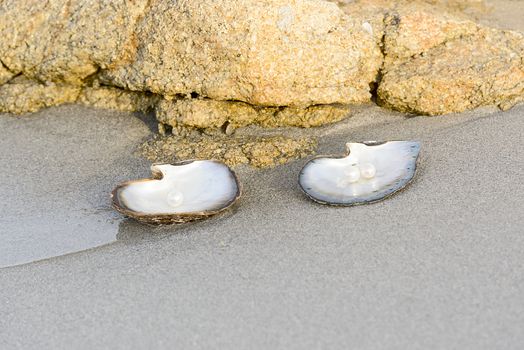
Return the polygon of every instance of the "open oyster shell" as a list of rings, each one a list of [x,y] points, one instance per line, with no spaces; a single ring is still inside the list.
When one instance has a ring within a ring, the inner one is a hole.
[[[400,141],[352,143],[347,144],[348,155],[343,157],[318,157],[308,162],[301,171],[299,177],[300,186],[307,196],[319,203],[332,205],[347,206],[370,203],[384,199],[405,187],[415,175],[417,161],[420,149],[420,143],[415,141]]]
[[[241,189],[235,174],[229,167],[218,161],[200,160],[198,161],[188,161],[172,164],[158,164],[151,167],[153,178],[125,182],[116,187],[112,193],[112,204],[115,209],[125,215],[145,223],[159,224],[182,223],[202,219],[219,213],[232,206],[241,197]]]

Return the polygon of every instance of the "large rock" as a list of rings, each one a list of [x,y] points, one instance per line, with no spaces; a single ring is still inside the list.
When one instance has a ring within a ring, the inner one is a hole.
[[[523,98],[522,80],[524,43],[520,34],[481,27],[460,11],[467,5],[480,4],[481,0],[365,0],[329,2],[320,0],[203,0],[181,1],[159,0],[47,0],[5,0],[0,2],[0,92],[4,98],[0,103],[0,111],[23,113],[62,103],[76,101],[101,107],[129,110],[142,110],[159,100],[158,117],[162,123],[199,128],[220,128],[226,123],[234,127],[256,124],[264,126],[314,126],[338,120],[346,115],[347,105],[366,103],[376,91],[379,103],[392,109],[421,114],[439,114],[460,111],[487,104],[497,104],[506,109]]]
[[[400,63],[409,58],[423,53],[446,42],[465,36],[474,34],[479,27],[473,22],[465,18],[454,16],[446,12],[438,11],[431,7],[413,4],[415,5],[401,7],[396,10],[388,11],[384,17],[384,34],[383,47],[386,65],[394,65]]]
[[[58,0],[43,1],[39,0],[2,0],[0,4],[0,61],[13,73],[22,73],[27,77],[43,81],[81,85],[85,79],[102,69],[106,69],[132,59],[136,49],[135,27],[137,21],[146,9],[147,0],[72,0],[68,1]]]
[[[492,29],[480,26],[467,16],[457,10],[460,4],[456,1],[433,0],[419,1],[368,0],[351,2],[341,6],[349,16],[363,15],[367,17],[375,30],[380,29],[382,34],[381,45],[384,57],[377,84],[378,103],[386,107],[408,113],[432,115],[463,111],[485,105],[497,105],[505,109],[524,99],[524,41],[522,35],[515,32]],[[468,2],[480,4],[474,0]]]
[[[413,46],[417,50],[405,50],[400,52],[412,51],[413,56],[405,55],[391,60],[386,56],[385,64],[378,90],[378,96],[380,103],[387,107],[404,112],[432,115],[460,112],[485,105],[497,105],[506,110],[524,97],[524,36],[514,32],[477,27],[472,30],[464,24],[464,34],[454,35],[440,42],[424,47],[415,42]],[[399,46],[394,46],[398,51]]]
[[[247,0],[243,1],[215,0],[170,1],[156,0],[137,28],[137,38],[139,45],[135,61],[103,73],[107,82],[132,90],[147,90],[167,96],[196,94],[217,100],[238,100],[257,105],[276,106],[325,104],[336,103],[363,103],[370,99],[369,85],[375,78],[382,60],[380,51],[371,35],[362,27],[361,23],[346,16],[335,4],[319,0]]]
[[[69,1],[5,0],[0,5],[0,59],[7,69],[0,70],[0,78],[6,81],[14,74],[21,74],[35,80],[76,86],[88,84],[100,74],[104,83],[135,91],[149,91],[169,97],[194,93],[215,100],[237,100],[263,106],[303,106],[337,103],[363,103],[370,99],[369,85],[375,78],[381,63],[380,51],[374,39],[362,27],[360,22],[348,18],[335,4],[319,0],[270,1],[247,0],[242,2],[197,0],[176,2],[165,0],[140,1],[78,0]]]

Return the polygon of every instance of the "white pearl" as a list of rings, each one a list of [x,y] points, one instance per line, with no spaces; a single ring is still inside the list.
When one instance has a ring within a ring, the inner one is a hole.
[[[167,203],[172,207],[176,207],[180,206],[183,202],[183,195],[180,191],[176,190],[171,190],[167,195]]]
[[[349,183],[354,183],[358,181],[359,181],[361,175],[360,172],[359,167],[355,166],[352,166],[347,169],[344,172],[346,178]]]
[[[360,165],[360,173],[363,178],[368,179],[375,177],[376,173],[376,169],[374,165],[370,163],[365,163]]]

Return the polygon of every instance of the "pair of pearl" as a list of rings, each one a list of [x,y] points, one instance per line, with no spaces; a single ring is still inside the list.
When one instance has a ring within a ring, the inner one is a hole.
[[[370,163],[365,163],[361,164],[353,164],[348,167],[344,172],[344,177],[338,180],[338,187],[345,187],[350,184],[358,182],[361,178],[368,179],[368,180],[374,178],[376,174],[376,169],[374,165]]]

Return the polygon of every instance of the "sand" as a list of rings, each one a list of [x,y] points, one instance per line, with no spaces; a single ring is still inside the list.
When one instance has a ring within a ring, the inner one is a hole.
[[[246,193],[235,210],[206,221],[182,226],[153,228],[123,218],[109,208],[109,193],[113,186],[125,179],[149,176],[149,163],[132,153],[155,129],[152,116],[111,112],[75,106],[52,108],[27,117],[0,116],[0,266],[19,265],[0,269],[0,349],[145,349],[320,348],[399,349],[521,349],[524,344],[524,227],[524,186],[522,171],[524,160],[524,104],[506,112],[485,108],[462,114],[437,117],[411,117],[367,105],[356,110],[354,117],[329,127],[309,131],[320,138],[319,153],[342,154],[346,140],[417,139],[423,143],[418,176],[406,190],[382,203],[352,208],[328,208],[309,201],[299,190],[296,176],[306,159],[268,170],[237,169]],[[507,1],[506,12],[516,24],[518,1]],[[304,132],[293,129],[289,133],[298,135]]]
[[[242,167],[238,171],[246,193],[235,211],[204,222],[176,227],[150,228],[122,218],[108,209],[108,192],[121,179],[147,176],[149,163],[132,156],[129,150],[150,132],[148,126],[135,117],[70,106],[53,109],[25,119],[1,116],[2,144],[2,164],[7,165],[2,171],[2,242],[15,234],[21,243],[33,240],[30,252],[16,252],[6,259],[5,242],[2,246],[2,264],[59,252],[50,246],[68,238],[73,242],[63,246],[64,252],[116,239],[115,243],[79,253],[0,270],[0,348],[64,348],[170,348],[175,344],[180,348],[294,348],[317,347],[375,349],[435,348],[516,349],[524,344],[523,253],[524,186],[522,182],[524,105],[504,113],[489,108],[461,115],[409,118],[371,106],[362,108],[355,117],[322,131],[320,153],[343,153],[345,140],[419,139],[423,145],[418,177],[405,191],[382,203],[354,208],[328,208],[308,201],[299,190],[295,180],[304,160],[261,172]],[[41,174],[33,189],[14,189],[16,173],[26,181],[35,173]],[[36,137],[36,146],[9,145],[22,135]],[[48,190],[69,194],[68,198],[54,197],[41,184],[49,180],[55,184]],[[42,207],[38,216],[28,220],[28,209]],[[134,130],[125,136],[117,132],[122,123]],[[81,164],[66,176],[61,165]],[[64,160],[58,155],[68,153],[73,160]]]

